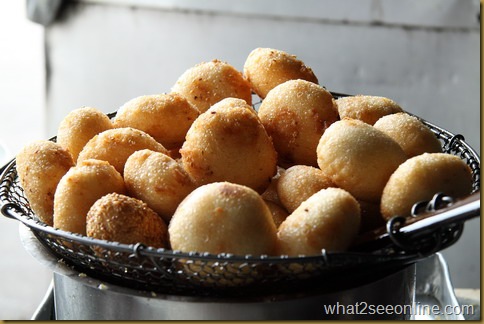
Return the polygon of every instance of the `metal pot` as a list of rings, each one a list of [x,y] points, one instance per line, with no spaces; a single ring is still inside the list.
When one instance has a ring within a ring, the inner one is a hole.
[[[195,296],[163,294],[127,288],[93,278],[70,268],[51,254],[37,239],[27,227],[21,225],[21,239],[25,249],[41,263],[53,270],[55,318],[61,320],[251,320],[356,319],[410,319],[411,314],[397,311],[403,307],[396,307],[393,313],[376,312],[376,306],[394,307],[398,305],[414,305],[416,269],[414,264],[386,273],[382,276],[376,271],[376,278],[360,279],[354,282],[348,277],[348,283],[340,283],[347,288],[337,291],[325,292],[323,287],[315,287],[310,292],[243,298],[215,298]],[[333,315],[328,309],[334,308]]]

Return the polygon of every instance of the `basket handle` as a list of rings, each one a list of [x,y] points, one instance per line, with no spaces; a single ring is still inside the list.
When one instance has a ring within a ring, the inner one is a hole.
[[[435,248],[441,249],[454,243],[460,236],[464,222],[473,218],[480,216],[480,190],[464,198],[458,200],[441,209],[431,210],[420,215],[405,218],[397,216],[389,220],[387,225],[377,230],[362,234],[354,243],[351,250],[360,251],[373,251],[393,245],[398,247],[404,251],[428,252],[423,250],[423,243],[427,243],[432,237],[441,238],[444,232],[450,235],[447,239],[444,246],[437,244]]]

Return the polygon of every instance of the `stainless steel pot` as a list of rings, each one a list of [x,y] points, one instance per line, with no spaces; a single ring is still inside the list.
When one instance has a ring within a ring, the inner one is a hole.
[[[93,278],[70,268],[51,254],[37,239],[27,227],[21,225],[21,239],[25,249],[41,263],[53,270],[55,318],[61,320],[293,320],[314,319],[410,319],[411,314],[397,311],[392,314],[376,313],[376,307],[380,305],[394,307],[401,305],[395,309],[401,309],[403,305],[414,305],[416,268],[413,264],[391,272],[377,279],[355,282],[352,287],[332,292],[322,292],[324,287],[314,287],[314,290],[303,293],[243,298],[216,298],[161,294],[148,291],[136,290],[116,285]],[[334,308],[333,314],[327,309]],[[370,310],[375,308],[375,314]]]

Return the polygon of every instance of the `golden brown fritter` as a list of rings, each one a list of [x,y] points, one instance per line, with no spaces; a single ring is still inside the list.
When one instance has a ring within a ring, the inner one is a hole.
[[[86,235],[86,216],[90,208],[98,199],[107,194],[115,192],[122,194],[126,193],[125,185],[122,177],[118,171],[106,161],[89,159],[81,162],[71,169],[63,176],[58,185],[54,198],[54,227],[67,231],[76,233]]]
[[[182,201],[172,218],[169,227],[169,233],[172,249],[187,252],[208,252],[213,254],[226,253],[241,255],[274,255],[276,246],[276,228],[271,213],[263,200],[256,191],[244,186],[225,182],[218,182],[205,185],[196,189]]]
[[[180,148],[184,141],[187,132],[194,120],[199,116],[200,112],[183,97],[175,92],[169,94],[147,95],[134,98],[125,103],[118,111],[116,116],[113,121],[115,127],[130,127],[144,131],[169,150],[176,148]]]
[[[97,200],[88,211],[86,223],[87,236],[100,239],[128,244],[140,243],[157,248],[168,248],[168,237],[167,226],[161,218],[141,200],[115,193],[111,193],[104,196]]]
[[[132,196],[142,200],[168,223],[180,202],[195,188],[194,183],[179,163],[163,153],[156,152],[149,150],[141,150],[132,154],[127,160],[124,171],[124,178],[128,191]]]
[[[318,168],[302,165],[297,165],[287,169],[281,176],[277,184],[277,192],[282,205],[291,213],[304,201],[314,194],[322,189],[335,186],[328,176]]]
[[[247,186],[261,193],[266,189],[276,171],[277,156],[271,140],[264,128],[253,108],[240,99],[227,98],[214,105],[207,111],[199,116],[190,129],[187,134],[186,140],[180,151],[182,158],[183,167],[192,178],[197,186],[213,182],[227,181]]]
[[[332,181],[336,186],[350,192],[356,199],[371,202],[378,202],[384,187],[391,175],[406,159],[406,155],[400,146],[387,135],[370,125],[356,119],[344,119],[332,124],[325,132],[321,138],[317,148],[318,164],[320,168]]]
[[[244,76],[249,82],[253,90],[260,98],[264,99],[273,88],[289,80],[293,80],[300,79],[309,81],[318,84],[318,80],[311,68],[307,66],[295,56],[280,50],[268,48],[256,48],[247,57],[243,70]]]
[[[329,126],[339,118],[334,106],[332,95],[323,88],[316,84],[303,80],[291,80],[277,86],[271,90],[259,108],[258,115],[265,128],[272,139],[279,158],[279,165],[286,167],[299,164],[317,166],[316,148],[322,135]]]
[[[61,122],[58,128],[57,135],[57,143],[70,152],[74,161],[76,161],[80,152],[89,140],[96,135],[106,130],[114,128],[108,116],[96,108],[88,107],[81,107],[70,112]]]
[[[148,149],[166,154],[169,152],[159,143],[149,135],[142,131],[129,127],[124,128],[117,128],[105,131],[92,138],[85,146],[79,155],[77,163],[79,163],[88,159],[96,159],[106,161],[116,168],[119,173],[123,175],[125,163],[129,156],[136,151],[144,149]]]
[[[327,188],[318,192],[305,201],[290,215],[286,219],[280,226],[278,230],[278,238],[280,249],[280,254],[292,256],[305,255],[321,255],[323,249],[330,251],[343,251],[347,249],[356,237],[360,226],[360,208],[358,203],[354,197],[345,190],[337,188]]]
[[[368,124],[372,125],[380,118],[386,115],[393,114],[399,112],[403,112],[402,108],[394,101],[388,98],[379,96],[359,95],[351,96],[338,98],[335,102],[341,119],[347,118],[358,119]]]
[[[434,194],[439,193],[443,193],[456,199],[464,197],[472,192],[472,176],[470,168],[463,160],[454,155],[443,153],[425,153],[409,159],[399,166],[398,168],[391,176],[383,191],[381,202],[381,211],[382,215],[385,219],[389,219],[395,216],[409,216],[413,205],[418,202],[431,200]]]
[[[201,112],[208,110],[211,106],[225,98],[238,98],[244,100],[250,105],[252,104],[252,95],[250,85],[243,77],[241,73],[228,63],[217,60],[207,62],[203,62],[194,66],[183,73],[172,88],[172,92],[180,93],[184,97]]]
[[[432,131],[422,122],[415,117],[405,113],[397,113],[381,117],[374,125],[374,127],[385,133],[396,141],[402,148],[409,158],[411,157],[419,155],[423,153],[442,153],[442,147],[440,142]]]
[[[74,164],[74,162],[69,152],[56,143],[45,140],[40,140],[27,145],[16,155],[16,167],[20,183],[29,202],[31,208],[41,221],[51,226],[53,225],[54,201],[54,195],[58,184],[60,180]]]

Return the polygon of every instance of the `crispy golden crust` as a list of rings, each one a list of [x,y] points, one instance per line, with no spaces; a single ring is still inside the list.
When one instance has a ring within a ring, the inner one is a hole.
[[[41,221],[49,225],[53,226],[54,194],[60,180],[74,164],[71,156],[67,150],[63,149],[60,145],[50,141],[44,140],[40,140],[32,143],[23,147],[16,157],[16,167],[20,183],[29,202],[31,208]]]
[[[162,153],[146,150],[134,152],[128,159],[125,166],[124,178],[129,194],[144,201],[168,223],[180,202],[196,187],[188,175],[179,163],[166,155]]]
[[[392,114],[403,111],[401,107],[394,101],[388,98],[378,96],[358,95],[356,96],[351,96],[339,98],[335,101],[341,119],[346,118],[358,119],[368,124],[372,125],[380,118],[386,115]]]
[[[343,251],[348,248],[356,236],[358,232],[360,224],[360,208],[358,203],[354,197],[343,189],[335,188],[327,188],[316,193],[298,207],[280,226],[278,230],[278,237],[280,254],[293,256],[302,255],[320,255],[323,249],[330,251]]]
[[[124,195],[126,191],[122,176],[108,162],[104,161],[90,159],[81,162],[71,169],[63,176],[58,185],[54,198],[54,227],[67,231],[86,235],[86,216],[93,203],[106,194],[116,192]]]
[[[320,139],[326,128],[338,119],[338,115],[333,104],[332,95],[323,88],[316,84],[303,80],[291,80],[277,86],[271,90],[259,108],[258,113],[260,119],[268,133],[271,137],[279,157],[279,164],[287,167],[298,164],[317,166],[316,148]]]
[[[440,142],[431,130],[417,118],[406,113],[395,113],[397,114],[388,115],[381,118],[374,124],[374,127],[385,133],[396,141],[402,148],[409,158],[424,153],[442,153],[442,147]]]
[[[194,106],[201,112],[205,112],[213,105],[223,99],[231,97],[245,100],[250,106],[252,103],[252,95],[249,83],[243,78],[242,73],[238,71],[228,63],[217,60],[209,62],[203,62],[189,69],[181,75],[171,90],[182,95]]]
[[[322,189],[335,186],[328,176],[318,168],[302,165],[296,165],[288,169],[282,174],[277,183],[277,192],[283,206],[291,213],[304,201],[306,200],[314,194]]]
[[[398,144],[387,135],[370,125],[356,119],[345,119],[334,123],[328,128],[321,138],[317,148],[318,164],[321,170],[328,175],[335,185],[350,192],[356,199],[372,202],[378,202],[384,187],[391,175],[402,162],[406,161],[406,155]]]
[[[112,193],[104,196],[97,200],[88,211],[86,223],[87,236],[105,240],[118,242],[128,244],[142,243],[146,245],[158,248],[168,248],[168,237],[167,226],[161,218],[145,203],[140,200],[120,194]]]
[[[302,79],[318,84],[318,80],[311,68],[307,66],[295,56],[279,50],[268,48],[255,48],[248,56],[244,65],[243,72],[245,77],[251,85],[252,89],[260,98],[264,99],[271,90],[278,85],[290,80]]]
[[[411,209],[414,204],[421,201],[430,201],[434,194],[441,192],[454,198],[460,198],[470,194],[472,190],[472,175],[469,166],[462,160],[458,157],[450,154],[442,153],[425,153],[409,159],[404,163],[393,173],[385,187],[382,195],[381,204],[381,212],[384,218],[388,219],[394,216],[406,216],[410,215]]]
[[[95,108],[89,107],[81,107],[70,112],[61,122],[58,128],[57,137],[57,143],[70,152],[74,161],[76,161],[80,152],[89,140],[96,135],[106,130],[114,128],[111,121],[106,114]]]
[[[187,134],[186,140],[180,151],[184,168],[198,186],[213,182],[227,181],[247,186],[259,192],[263,192],[269,184],[272,177],[276,172],[277,155],[270,139],[252,107],[248,105],[241,99],[227,98],[214,105],[194,122]]]
[[[186,252],[195,251],[217,254],[222,253],[231,253],[241,255],[251,254],[253,255],[274,254],[276,246],[276,228],[269,209],[256,191],[244,186],[225,182],[223,183],[213,183],[197,188],[179,205],[169,225],[169,233],[172,249]]]
[[[183,97],[175,92],[170,94],[148,95],[138,97],[128,101],[119,109],[113,122],[115,127],[131,127],[141,130],[150,135],[167,149],[180,148],[184,141],[186,133],[195,119],[199,116],[200,112]]]
[[[119,173],[123,174],[124,166],[128,157],[136,151],[143,149],[148,149],[166,154],[169,152],[159,143],[149,135],[142,131],[129,127],[124,128],[117,128],[105,131],[92,138],[85,146],[79,155],[77,163],[79,163],[88,159],[96,159],[106,161],[116,168]]]

